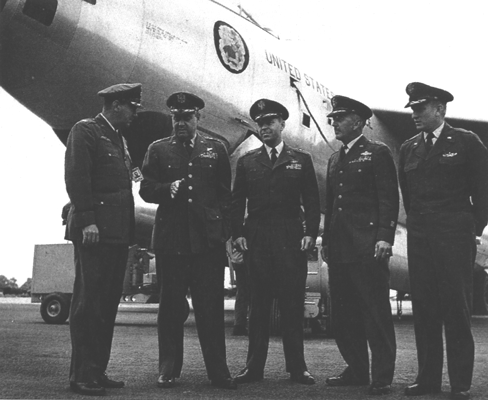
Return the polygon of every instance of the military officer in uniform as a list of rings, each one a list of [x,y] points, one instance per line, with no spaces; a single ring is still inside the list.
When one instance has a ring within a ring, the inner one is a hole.
[[[68,137],[65,159],[65,178],[67,191],[71,202],[67,218],[66,239],[71,240],[74,246],[75,278],[70,314],[70,327],[72,346],[72,355],[70,373],[70,387],[75,392],[88,395],[104,395],[106,388],[119,388],[124,386],[124,382],[109,379],[105,371],[109,362],[115,319],[121,295],[128,255],[128,246],[132,241],[134,226],[134,205],[131,186],[132,172],[130,158],[125,141],[118,130],[129,125],[136,115],[141,99],[141,84],[117,84],[97,93],[104,99],[103,111],[94,118],[83,120],[74,125]]]
[[[389,298],[389,276],[388,261],[392,251],[399,208],[399,195],[396,170],[390,149],[382,143],[370,141],[362,133],[367,120],[372,116],[372,111],[363,103],[338,94],[332,98],[333,111],[327,116],[332,118],[336,137],[343,145],[340,151],[331,155],[328,164],[326,184],[326,196],[322,256],[328,261],[333,327],[338,347],[347,365],[346,369],[338,376],[327,378],[326,383],[331,386],[341,386],[368,385],[370,381],[368,343],[372,353],[371,370],[372,379],[368,394],[381,395],[390,392],[394,371],[396,355],[396,342]]]
[[[173,136],[152,143],[149,147],[142,166],[143,179],[139,193],[145,201],[158,204],[152,243],[156,253],[157,276],[160,287],[160,302],[158,318],[159,356],[159,370],[158,387],[171,388],[180,376],[183,362],[183,325],[186,318],[188,305],[186,299],[188,287],[190,290],[199,337],[208,376],[214,386],[227,389],[236,389],[237,385],[231,377],[227,366],[224,325],[224,270],[227,263],[225,245],[230,235],[231,168],[226,148],[219,140],[197,133],[198,119],[205,102],[194,94],[178,92],[171,95],[167,101],[173,120]]]
[[[412,115],[418,134],[405,142],[400,149],[399,178],[405,208],[407,215],[409,272],[418,360],[418,373],[415,383],[404,389],[407,396],[441,392],[443,360],[443,340],[442,329],[444,324],[448,370],[452,399],[469,399],[474,359],[474,347],[470,319],[472,305],[473,269],[476,252],[476,235],[480,236],[488,220],[488,151],[475,133],[452,127],[444,121],[447,103],[453,100],[452,94],[444,90],[417,82],[408,84],[406,91],[409,96],[407,107],[412,108]]]
[[[314,246],[319,227],[320,213],[318,187],[311,156],[307,153],[289,146],[282,139],[282,132],[289,114],[284,106],[272,100],[262,99],[255,102],[250,109],[250,116],[259,125],[259,133],[264,145],[247,153],[238,160],[233,191],[232,220],[233,235],[237,249],[243,252],[248,273],[251,300],[249,326],[249,345],[246,367],[235,377],[238,383],[256,382],[263,378],[268,349],[270,309],[273,299],[277,297],[280,311],[286,367],[292,380],[302,384],[315,384],[313,376],[308,372],[304,357],[303,332],[303,313],[307,264],[306,251]],[[304,207],[305,228],[300,218],[301,203]],[[246,203],[248,216],[244,222]]]

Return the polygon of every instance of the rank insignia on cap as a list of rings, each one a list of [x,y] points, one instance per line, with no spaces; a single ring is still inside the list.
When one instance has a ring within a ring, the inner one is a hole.
[[[333,107],[333,111],[326,116],[329,117],[333,117],[337,115],[344,114],[349,114],[353,113],[359,116],[365,120],[371,118],[373,114],[370,108],[364,104],[356,100],[346,97],[347,96],[336,95],[331,99],[331,103]]]
[[[405,108],[413,106],[418,104],[422,104],[433,100],[437,100],[445,104],[448,102],[453,101],[454,98],[452,94],[445,90],[427,85],[419,82],[410,82],[406,88],[406,92],[409,96],[409,102],[405,106]]]
[[[284,120],[288,119],[289,113],[285,106],[275,101],[267,99],[260,99],[255,102],[251,107],[249,112],[251,117],[255,122],[263,118],[270,117],[280,117]]]
[[[190,113],[195,112],[204,108],[205,104],[203,100],[199,97],[191,93],[185,92],[176,92],[169,96],[166,103],[169,108],[172,114],[179,114]]]

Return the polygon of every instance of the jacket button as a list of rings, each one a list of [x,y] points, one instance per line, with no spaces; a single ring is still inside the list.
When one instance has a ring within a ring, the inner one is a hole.
[[[193,164],[191,162],[187,165],[192,166]]]
[[[342,195],[339,195],[338,198],[341,199],[342,199]]]
[[[339,186],[342,187],[343,185],[343,183],[340,183]]]
[[[192,199],[191,198],[187,200],[189,201],[187,202],[192,203]]]
[[[359,168],[358,172],[362,172],[361,168],[360,170]]]
[[[194,188],[191,186],[189,186],[188,189],[191,190]]]
[[[342,211],[342,208],[338,208],[338,211]]]
[[[342,170],[338,172],[341,174],[344,172]]]
[[[190,174],[189,173],[188,178],[192,178],[192,174]]]

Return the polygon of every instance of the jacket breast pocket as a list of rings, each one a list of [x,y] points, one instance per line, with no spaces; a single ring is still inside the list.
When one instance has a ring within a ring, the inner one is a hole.
[[[452,155],[448,153],[442,155],[439,160],[439,164],[447,166],[455,166],[459,165],[464,164],[466,158],[461,155]]]

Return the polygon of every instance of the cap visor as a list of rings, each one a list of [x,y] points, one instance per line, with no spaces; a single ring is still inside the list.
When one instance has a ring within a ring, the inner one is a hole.
[[[342,114],[350,112],[349,110],[336,110],[334,111],[333,111],[326,116],[328,117],[332,117],[336,115]]]

